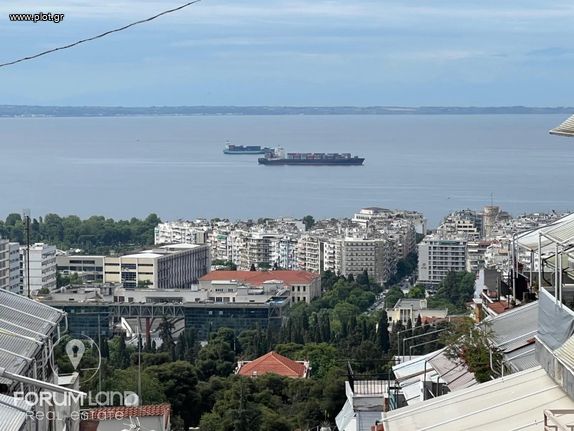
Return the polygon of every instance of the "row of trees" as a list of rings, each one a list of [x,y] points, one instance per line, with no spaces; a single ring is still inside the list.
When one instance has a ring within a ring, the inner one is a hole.
[[[74,215],[62,217],[55,214],[49,214],[44,217],[34,218],[30,224],[30,234],[32,242],[43,242],[55,245],[62,249],[78,248],[89,254],[93,253],[106,254],[112,251],[120,252],[131,248],[151,245],[154,241],[154,229],[161,221],[156,214],[151,214],[144,219],[133,218],[129,220],[116,220],[99,216],[93,216],[86,219],[82,219]],[[0,236],[23,244],[26,240],[26,228],[25,223],[20,214],[9,214],[5,221],[0,221]]]

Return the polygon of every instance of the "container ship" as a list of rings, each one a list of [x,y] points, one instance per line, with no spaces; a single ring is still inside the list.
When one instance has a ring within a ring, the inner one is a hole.
[[[228,143],[223,151],[225,155],[226,154],[250,155],[259,154],[268,154],[271,150],[270,148],[258,146],[252,146],[234,145]]]
[[[349,153],[285,153],[282,148],[278,148],[267,153],[264,158],[259,158],[257,163],[265,165],[319,165],[362,165],[365,159],[357,156],[353,156]]]

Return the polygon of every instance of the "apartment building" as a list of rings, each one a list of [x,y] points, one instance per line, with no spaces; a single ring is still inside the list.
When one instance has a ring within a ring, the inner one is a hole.
[[[272,238],[270,242],[270,257],[273,267],[277,266],[279,268],[287,270],[294,270],[298,269],[297,260],[297,249],[298,241],[292,237],[286,236],[280,237]]]
[[[297,246],[297,265],[300,270],[316,273],[320,273],[324,269],[323,264],[323,250],[324,240],[323,240],[316,236],[310,235],[303,235],[299,240]]]
[[[0,239],[0,288],[9,290],[10,282],[10,253],[9,244],[10,244],[8,240]]]
[[[427,235],[418,246],[419,255],[418,260],[418,269],[419,283],[423,284],[430,287],[436,287],[445,277],[451,271],[466,271],[467,249],[467,240],[459,238],[446,238],[434,233],[433,235]]]
[[[22,289],[20,273],[21,264],[20,249],[20,244],[15,242],[9,242],[9,285],[8,290],[14,293],[22,293]]]
[[[30,246],[29,255],[29,273],[28,269],[27,246],[19,246],[20,264],[20,283],[22,287],[22,293],[26,295],[31,294],[33,295],[41,289],[46,288],[50,290],[56,288],[56,275],[57,271],[56,260],[56,247],[42,243],[36,243]],[[30,285],[28,287],[28,277],[30,281]]]
[[[410,222],[403,222],[405,221],[397,222],[396,221],[389,224],[383,232],[386,234],[387,238],[393,241],[395,245],[397,258],[406,258],[410,253],[415,253],[417,249],[416,236],[416,232],[414,224]]]
[[[467,253],[466,270],[470,272],[477,272],[481,269],[486,268],[486,260],[485,255],[489,247],[492,243],[492,241],[480,240],[482,241],[469,241],[467,244]]]
[[[422,234],[426,234],[426,220],[422,214],[414,211],[398,210],[393,210],[376,207],[362,208],[359,212],[354,214],[352,220],[355,223],[363,227],[372,224],[389,223],[393,221],[403,221],[413,225],[416,233]]]
[[[104,261],[104,283],[122,283],[125,288],[146,287],[160,289],[190,288],[204,275],[208,272],[211,265],[209,246],[194,244],[173,244],[118,257],[106,257]]]
[[[471,210],[460,210],[452,213],[445,218],[437,230],[438,234],[444,237],[451,236],[463,237],[469,240],[478,240],[482,237],[483,227],[483,219],[481,214]]]
[[[155,245],[184,243],[189,244],[203,244],[207,243],[209,227],[205,225],[208,221],[204,221],[204,225],[202,227],[201,223],[193,222],[177,221],[175,222],[160,223],[154,230],[154,241]]]
[[[374,278],[378,283],[384,283],[396,272],[396,256],[395,243],[390,240],[381,238],[374,239],[346,238],[336,240],[335,251],[335,271],[345,276],[351,275],[356,276],[366,270],[370,277]]]

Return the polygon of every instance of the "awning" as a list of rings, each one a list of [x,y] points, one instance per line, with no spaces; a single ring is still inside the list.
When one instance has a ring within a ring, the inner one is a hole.
[[[564,243],[574,243],[574,213],[573,213],[559,219],[552,223],[544,226],[524,233],[517,236],[516,239],[517,243],[522,247],[534,251],[538,251],[540,233],[541,234],[549,236],[541,236],[541,244],[543,249],[552,253],[553,249],[550,246],[556,241]]]
[[[531,369],[422,402],[414,406],[410,406],[384,413],[383,423],[385,431],[449,431],[453,430],[482,431],[543,430],[544,409],[574,409],[574,402],[546,373],[540,366]]]

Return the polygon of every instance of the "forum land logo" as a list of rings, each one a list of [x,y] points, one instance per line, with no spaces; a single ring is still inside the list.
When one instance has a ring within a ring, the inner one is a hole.
[[[102,362],[101,352],[97,343],[89,337],[82,334],[81,338],[61,337],[52,347],[49,359],[50,366],[54,375],[60,377],[76,373],[82,384],[86,384],[98,376]],[[44,391],[37,393],[33,391],[15,393],[15,398],[25,400],[29,405],[44,406],[64,406],[72,408],[90,407],[125,406],[129,407],[139,405],[139,398],[137,394],[131,391],[88,391],[87,393],[75,390],[62,394],[58,394],[48,391]],[[74,409],[73,414],[85,420],[86,411]],[[42,411],[32,413],[44,415]],[[50,412],[56,414],[59,412]]]
[[[52,346],[50,354],[50,366],[54,375],[61,375],[61,368],[68,369],[73,368],[73,372],[78,372],[82,383],[86,383],[95,378],[98,374],[101,368],[102,358],[100,349],[97,343],[91,338],[83,334],[80,338],[73,338],[66,336],[62,337]]]

